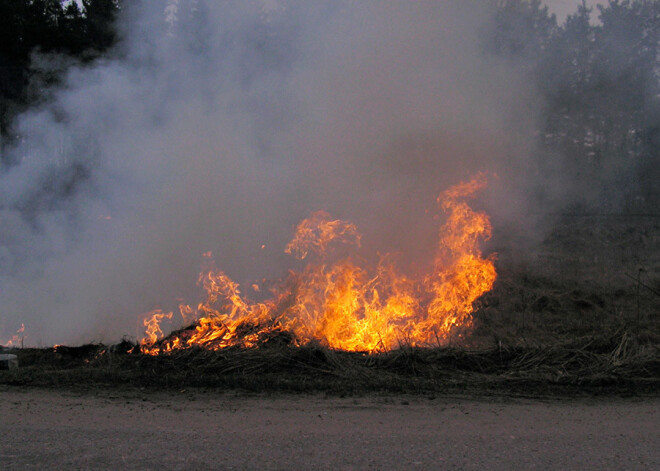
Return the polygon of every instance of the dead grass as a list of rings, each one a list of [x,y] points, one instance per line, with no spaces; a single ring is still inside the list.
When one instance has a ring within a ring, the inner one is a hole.
[[[64,349],[31,349],[15,350],[21,364],[19,369],[0,372],[0,384],[47,387],[88,388],[113,387],[172,388],[181,389],[197,387],[269,392],[323,392],[342,395],[374,392],[428,394],[456,392],[521,394],[526,395],[587,393],[657,394],[660,390],[660,345],[649,332],[620,329],[591,336],[570,338],[547,346],[526,346],[501,342],[488,348],[473,349],[464,347],[426,348],[403,347],[397,350],[373,355],[335,351],[313,344],[300,347],[281,345],[253,349],[231,348],[220,351],[192,349],[165,355],[152,356],[120,350],[112,352],[104,345],[89,345]]]
[[[660,394],[660,263],[656,263],[660,238],[660,223],[649,221],[642,232],[646,242],[631,248],[639,236],[627,226],[618,232],[595,228],[587,223],[588,230],[570,228],[547,242],[546,253],[562,254],[561,265],[546,265],[545,259],[522,266],[507,262],[506,252],[501,255],[498,269],[499,277],[493,290],[481,298],[474,316],[475,326],[469,336],[453,338],[450,346],[431,348],[416,348],[406,344],[393,351],[373,355],[335,351],[314,343],[299,347],[293,347],[285,331],[266,339],[259,349],[230,348],[219,351],[191,349],[155,357],[130,351],[136,346],[127,341],[112,347],[103,345],[11,350],[19,356],[20,369],[0,371],[0,384],[11,385],[89,389],[126,387],[184,389],[194,387],[270,392],[322,392],[341,395],[379,392],[416,394],[459,393],[523,395],[628,394]],[[648,258],[642,286],[634,276],[625,276],[643,256]],[[598,251],[589,252],[588,238],[601,237]],[[604,266],[599,251],[612,246],[613,252]],[[580,272],[566,273],[566,266],[577,266]],[[633,250],[637,258],[631,262],[627,252]],[[627,262],[617,265],[609,262],[620,258]]]

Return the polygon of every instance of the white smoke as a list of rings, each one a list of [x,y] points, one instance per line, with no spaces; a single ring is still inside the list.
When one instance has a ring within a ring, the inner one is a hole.
[[[481,53],[480,30],[490,13],[480,2],[446,1],[401,2],[397,1],[292,2],[179,0],[167,2],[139,2],[121,15],[121,42],[111,56],[90,66],[71,69],[50,103],[20,116],[16,126],[24,140],[8,153],[14,164],[0,175],[0,334],[26,323],[26,343],[109,341],[137,333],[138,315],[160,305],[167,309],[178,298],[194,299],[196,274],[203,252],[213,251],[217,264],[238,281],[282,274],[290,262],[283,250],[297,222],[319,208],[356,223],[364,233],[364,245],[375,251],[400,251],[412,261],[424,260],[433,249],[437,221],[432,220],[437,192],[481,170],[499,173],[492,192],[512,191],[511,182],[525,172],[531,102],[521,79]],[[517,205],[512,197],[506,211]]]

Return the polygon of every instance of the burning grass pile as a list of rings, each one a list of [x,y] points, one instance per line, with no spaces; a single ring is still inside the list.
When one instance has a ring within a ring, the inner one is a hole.
[[[0,372],[0,384],[68,388],[139,387],[161,389],[213,388],[259,392],[323,392],[331,394],[394,393],[421,394],[452,393],[535,395],[559,395],[615,393],[620,394],[658,394],[660,390],[660,344],[652,332],[620,328],[595,335],[569,339],[546,346],[527,346],[507,344],[501,341],[487,348],[473,349],[462,347],[417,348],[406,346],[388,352],[371,354],[333,350],[313,342],[299,347],[293,346],[283,332],[281,339],[271,338],[255,348],[232,347],[216,351],[192,348],[155,356],[141,353],[137,345],[127,341],[111,347],[95,344],[78,347],[57,347],[46,349],[11,349],[19,358],[22,368]]]
[[[192,388],[262,392],[322,392],[339,395],[376,393],[439,394],[499,394],[533,396],[543,395],[612,394],[659,395],[660,388],[660,285],[655,272],[646,271],[643,278],[624,277],[614,285],[593,275],[578,279],[505,263],[502,259],[498,265],[499,276],[492,289],[475,301],[471,327],[462,336],[451,330],[446,338],[423,349],[412,341],[400,340],[392,348],[367,352],[334,348],[319,340],[303,340],[281,322],[262,323],[263,317],[247,316],[236,324],[230,345],[221,334],[199,345],[188,342],[201,321],[157,338],[147,345],[126,341],[110,346],[93,344],[76,347],[59,346],[42,349],[0,347],[0,353],[17,354],[20,368],[0,371],[0,385],[78,388],[94,390],[105,388],[187,389]],[[590,271],[595,273],[607,271],[595,264]],[[176,340],[184,347],[171,349]]]
[[[317,211],[299,223],[292,239],[283,251],[306,263],[302,270],[290,270],[286,276],[269,284],[271,289],[263,290],[263,281],[244,288],[216,266],[211,252],[206,252],[197,284],[204,292],[198,303],[179,302],[178,314],[159,307],[141,316],[146,332],[141,342],[142,352],[156,355],[196,347],[214,350],[237,346],[254,347],[266,339],[290,333],[298,345],[320,340],[331,349],[370,353],[387,351],[398,348],[402,339],[415,346],[443,345],[458,331],[471,329],[475,301],[491,289],[497,277],[494,254],[483,256],[480,242],[490,238],[492,229],[487,213],[473,210],[467,202],[488,184],[482,172],[469,181],[458,184],[441,193],[437,200],[439,207],[446,215],[446,221],[439,229],[437,247],[425,274],[407,275],[398,268],[393,254],[380,254],[378,263],[370,264],[356,252],[360,247],[361,235],[353,222],[333,218],[324,211]],[[180,330],[163,338],[164,331],[195,321],[195,328]],[[267,296],[259,302],[249,295]]]

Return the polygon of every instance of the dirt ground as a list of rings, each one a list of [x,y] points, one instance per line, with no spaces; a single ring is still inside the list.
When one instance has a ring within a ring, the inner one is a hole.
[[[5,388],[0,389],[0,465],[3,470],[56,469],[128,469],[157,470],[274,469],[660,469],[660,399],[545,400],[396,397],[329,398],[320,396],[240,396],[198,391],[173,393],[105,392],[99,394]]]

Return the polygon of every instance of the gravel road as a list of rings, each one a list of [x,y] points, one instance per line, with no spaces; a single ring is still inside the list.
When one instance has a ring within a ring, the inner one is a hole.
[[[0,389],[0,466],[3,470],[72,469],[210,470],[215,469],[326,469],[338,470],[391,469],[660,469],[660,399],[630,400],[535,400],[396,397],[326,398],[319,396],[241,396],[202,392],[154,393],[104,391],[99,394],[5,388]]]

